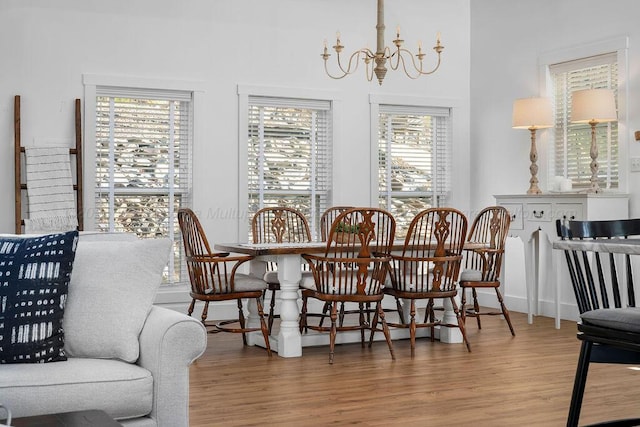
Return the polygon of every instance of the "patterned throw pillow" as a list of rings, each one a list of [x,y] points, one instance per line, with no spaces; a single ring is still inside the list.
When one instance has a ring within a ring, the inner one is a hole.
[[[9,236],[0,237],[0,363],[41,363],[66,360],[62,322],[78,237],[78,231],[32,237]]]

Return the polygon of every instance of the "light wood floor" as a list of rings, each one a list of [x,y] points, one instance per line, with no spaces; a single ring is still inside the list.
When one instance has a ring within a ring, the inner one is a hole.
[[[468,354],[463,344],[447,344],[418,339],[415,358],[410,358],[409,340],[394,341],[396,361],[391,360],[386,343],[377,341],[371,349],[352,344],[337,346],[334,365],[328,365],[328,347],[304,348],[302,358],[267,358],[264,348],[243,347],[241,336],[236,334],[210,334],[206,353],[190,369],[190,426],[319,426],[356,424],[364,426],[445,426],[449,425],[498,426],[565,426],[579,348],[574,322],[563,321],[561,330],[554,329],[552,318],[537,317],[532,325],[528,325],[524,314],[512,313],[517,336],[512,338],[504,321],[498,317],[483,318],[483,329],[479,332],[471,318],[467,323],[472,352]],[[623,365],[594,365],[590,368],[580,425],[616,418],[640,416],[640,372]]]

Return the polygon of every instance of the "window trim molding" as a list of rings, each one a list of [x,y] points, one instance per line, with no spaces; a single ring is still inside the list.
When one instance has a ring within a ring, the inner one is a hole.
[[[618,70],[618,166],[619,182],[617,192],[627,193],[629,186],[629,164],[628,159],[630,135],[628,102],[629,96],[629,86],[628,81],[629,67],[628,56],[629,40],[628,36],[622,36],[555,50],[543,53],[538,58],[540,96],[551,96],[552,83],[549,65],[615,52],[617,54]],[[547,182],[549,178],[550,151],[549,144],[555,143],[548,133],[542,133],[539,143],[545,148],[538,163],[542,169],[540,174]]]
[[[314,100],[327,101],[331,103],[330,115],[332,142],[331,151],[335,153],[336,140],[340,140],[341,119],[341,99],[336,91],[332,91],[284,87],[259,86],[239,84],[237,88],[238,100],[238,217],[236,240],[243,242],[247,238],[245,218],[248,221],[248,187],[247,178],[248,170],[247,159],[248,153],[247,140],[249,97],[287,98],[291,99]],[[331,191],[335,195],[335,180],[333,180]],[[332,164],[335,172],[335,161],[332,155]]]
[[[450,109],[449,122],[449,126],[451,134],[450,146],[452,160],[454,156],[456,135],[462,135],[463,131],[459,127],[454,118],[463,104],[458,100],[451,98],[435,98],[395,95],[369,94],[370,112],[370,183],[369,206],[377,206],[379,193],[378,172],[378,160],[377,156],[378,148],[378,126],[380,105],[388,105],[413,106],[422,108],[429,107],[446,108]],[[454,191],[452,180],[452,191]]]
[[[94,190],[96,186],[95,175],[95,161],[96,154],[95,150],[96,114],[96,95],[98,86],[105,86],[139,88],[147,89],[188,91],[193,93],[193,145],[196,146],[196,141],[203,140],[204,130],[204,120],[200,120],[204,104],[204,82],[142,78],[130,76],[123,76],[88,74],[83,74],[82,79],[84,87],[84,101],[83,124],[84,131],[83,140],[83,175],[85,188],[92,190],[85,191],[83,197],[84,209],[89,212],[95,211],[95,198]],[[85,214],[85,230],[95,230],[94,216]]]

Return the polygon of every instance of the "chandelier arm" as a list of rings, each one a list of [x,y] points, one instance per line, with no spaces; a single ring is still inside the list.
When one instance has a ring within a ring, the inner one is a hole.
[[[420,60],[419,67],[415,59],[414,55],[408,50],[403,48],[399,48],[391,57],[397,56],[396,65],[393,65],[393,61],[390,61],[391,70],[396,71],[399,67],[400,63],[402,63],[402,67],[404,71],[407,76],[413,79],[417,79],[420,75],[429,75],[434,73],[439,68],[441,61],[441,57],[439,52],[437,62],[435,66],[432,70],[428,71],[423,71],[422,63]],[[411,60],[411,63],[416,74],[413,77],[407,69],[405,58],[403,55],[403,53],[408,55]]]
[[[369,52],[367,48],[356,51],[350,55],[347,68],[345,70],[340,59],[340,53],[337,54],[337,63],[340,70],[346,75],[354,73],[358,69],[360,57],[361,53],[366,57],[362,60],[371,59],[371,54],[370,56]],[[355,58],[355,66],[353,66],[354,60]]]

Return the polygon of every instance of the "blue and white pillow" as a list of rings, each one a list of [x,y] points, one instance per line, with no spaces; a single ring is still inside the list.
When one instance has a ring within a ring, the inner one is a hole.
[[[0,237],[0,363],[41,363],[66,360],[62,322],[78,237],[77,231],[32,237],[8,236]]]

